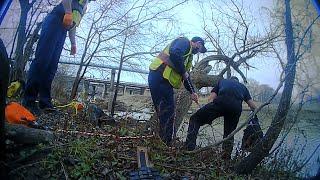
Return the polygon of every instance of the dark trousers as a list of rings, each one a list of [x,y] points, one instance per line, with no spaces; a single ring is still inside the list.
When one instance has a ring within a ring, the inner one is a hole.
[[[156,71],[150,70],[148,78],[148,81],[152,99],[158,116],[159,117],[160,129],[159,133],[160,137],[167,145],[171,144],[174,125],[174,113],[175,115],[174,106],[174,94],[173,89],[171,85],[167,80],[163,78],[161,71]]]
[[[32,62],[28,74],[27,81],[25,90],[24,101],[25,104],[34,103],[39,95],[39,105],[43,107],[51,106],[51,87],[55,74],[57,70],[58,64],[65,40],[67,30],[63,27],[62,23],[63,17],[63,13],[50,13],[45,19],[43,23],[41,32],[39,40],[35,54],[35,58]],[[56,11],[58,7],[59,8],[63,8],[62,5],[55,8]]]
[[[187,150],[194,150],[196,145],[196,141],[198,133],[200,126],[207,124],[211,124],[213,120],[219,117],[224,116],[224,133],[223,138],[227,137],[232,131],[236,129],[242,109],[241,102],[237,101],[230,97],[226,96],[219,96],[212,102],[207,104],[196,112],[196,113],[191,116],[189,123],[188,132],[185,146],[186,146]],[[234,138],[232,137],[230,140],[223,143],[223,148],[226,153],[230,156],[232,151]]]

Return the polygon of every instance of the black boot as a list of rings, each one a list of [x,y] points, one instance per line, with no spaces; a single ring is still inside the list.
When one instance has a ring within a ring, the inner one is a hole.
[[[39,106],[42,111],[47,112],[56,112],[57,111],[56,107],[54,107],[52,103],[45,103],[39,102]]]
[[[185,146],[184,146],[186,150],[191,151],[195,149],[196,145],[196,141],[198,133],[200,126],[198,120],[195,115],[192,115],[190,118],[189,124],[187,137],[186,139]]]
[[[38,117],[41,115],[41,112],[36,102],[29,102],[23,101],[22,104],[25,108],[29,110],[32,114]]]
[[[231,160],[231,156],[233,148],[234,137],[230,138],[230,139],[225,141],[224,143],[223,141],[222,147],[223,151],[222,155],[222,159],[227,160]]]

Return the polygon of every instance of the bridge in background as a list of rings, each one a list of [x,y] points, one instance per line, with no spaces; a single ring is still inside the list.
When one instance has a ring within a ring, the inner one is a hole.
[[[91,63],[87,66],[92,67],[107,69],[111,69],[111,78],[106,80],[102,79],[85,78],[82,80],[83,88],[88,92],[90,88],[93,91],[98,91],[97,93],[102,94],[102,98],[106,98],[107,95],[113,92],[114,92],[115,85],[115,76],[116,72],[119,68],[120,67],[109,65],[107,65]],[[123,94],[127,94],[126,93],[130,95],[134,94],[138,94],[143,95],[145,91],[149,89],[148,85],[144,84],[125,82],[120,82],[119,85],[119,92]],[[126,67],[122,67],[122,71],[124,71],[142,74],[147,74],[150,72],[145,70]],[[79,67],[80,63],[79,62],[61,61],[60,60],[59,64],[78,65]],[[68,83],[73,82],[74,78],[75,77],[64,77],[68,79]],[[96,87],[101,87],[101,85],[103,89],[100,93]],[[94,94],[97,92],[93,92]]]

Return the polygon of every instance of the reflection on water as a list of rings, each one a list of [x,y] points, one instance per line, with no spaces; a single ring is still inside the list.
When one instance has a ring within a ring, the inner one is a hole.
[[[315,150],[314,154],[304,168],[301,169],[301,176],[311,175],[315,175],[318,171],[320,162],[319,163],[320,148],[316,149],[320,143],[320,123],[319,125],[320,116],[316,116],[313,114],[311,119],[307,120],[307,116],[302,116],[297,123],[293,126],[291,130],[288,134],[284,131],[283,131],[273,147],[277,147],[284,134],[287,134],[284,141],[283,145],[280,147],[283,148],[292,149],[293,155],[297,160],[305,162]],[[203,147],[222,139],[223,135],[223,118],[219,118],[214,121],[212,125],[205,125],[200,129],[197,141],[197,145]],[[267,115],[259,117],[262,128],[265,134],[271,122],[271,118],[267,118],[271,114],[267,114]],[[234,152],[235,152],[236,147],[241,147],[241,142],[243,135],[243,130],[241,130],[235,135],[235,139]],[[181,137],[185,138],[188,126],[188,118],[186,118],[185,121],[180,128],[178,134]],[[244,122],[248,115],[244,112],[239,122],[238,126]],[[270,119],[267,121],[264,119]]]
[[[152,113],[149,108],[145,108],[143,109],[138,112],[124,112],[118,111],[120,112],[115,112],[116,117],[123,118],[130,118],[141,121],[146,121],[150,119],[152,114],[150,113]]]
[[[286,139],[285,144],[285,148],[290,149],[294,149],[295,151],[294,152],[297,158],[305,162],[308,160],[308,162],[304,168],[302,168],[301,173],[303,175],[315,175],[317,172],[319,168],[320,162],[319,160],[320,156],[320,147],[319,149],[320,141],[320,128],[319,126],[315,126],[311,123],[305,121],[301,122],[301,121],[296,124],[287,136]],[[279,140],[275,143],[279,143]],[[312,158],[309,160],[307,159]]]

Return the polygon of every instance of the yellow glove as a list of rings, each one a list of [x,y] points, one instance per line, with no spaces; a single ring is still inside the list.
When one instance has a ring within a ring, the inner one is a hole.
[[[63,26],[66,28],[68,28],[72,26],[73,22],[72,13],[65,13],[63,19]]]
[[[21,87],[21,83],[18,81],[14,81],[16,82],[12,82],[8,88],[7,93],[7,97],[11,98],[12,97],[15,95],[20,88]]]

